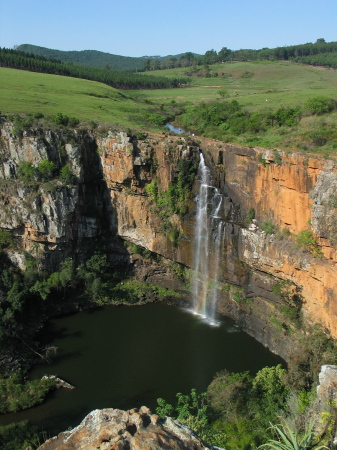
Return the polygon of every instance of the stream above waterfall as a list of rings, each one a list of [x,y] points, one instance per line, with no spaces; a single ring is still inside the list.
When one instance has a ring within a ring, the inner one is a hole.
[[[206,390],[216,372],[225,369],[235,372],[250,370],[253,375],[263,367],[284,363],[281,359],[245,333],[228,318],[217,318],[219,326],[213,328],[196,316],[180,308],[159,303],[140,306],[104,307],[94,311],[87,311],[49,321],[42,336],[44,344],[54,345],[58,348],[57,353],[50,364],[40,364],[31,373],[32,378],[54,374],[74,385],[77,389],[70,390],[63,388],[52,393],[44,404],[19,413],[0,415],[0,425],[27,419],[33,424],[41,426],[53,435],[58,432],[77,425],[93,409],[107,407],[125,409],[146,405],[154,410],[158,396],[174,404],[176,392],[187,394],[195,387],[200,393]]]

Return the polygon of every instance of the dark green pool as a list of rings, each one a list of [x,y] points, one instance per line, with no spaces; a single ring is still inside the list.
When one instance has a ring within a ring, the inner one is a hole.
[[[58,347],[58,351],[51,364],[39,366],[33,370],[31,377],[39,377],[45,374],[55,374],[77,387],[73,390],[61,389],[50,396],[45,404],[19,413],[0,416],[0,425],[14,421],[28,419],[34,424],[42,425],[52,433],[78,425],[87,413],[94,409],[108,407],[127,409],[144,405],[154,409],[158,396],[174,403],[176,392],[189,393],[192,387],[200,392],[205,391],[216,372],[226,368],[232,371],[242,371],[249,370],[253,373],[265,366],[284,362],[238,328],[231,320],[224,318],[220,320],[220,326],[212,327],[195,316],[181,309],[163,304],[149,304],[144,306],[132,307],[107,307],[91,312],[85,312],[50,321],[45,337],[48,342]]]

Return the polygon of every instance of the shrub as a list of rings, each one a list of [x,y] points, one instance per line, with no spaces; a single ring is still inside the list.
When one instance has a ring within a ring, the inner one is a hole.
[[[145,119],[149,122],[154,125],[161,126],[165,124],[166,120],[167,119],[157,113],[149,113],[145,114]]]
[[[60,169],[60,180],[67,184],[71,184],[73,183],[75,178],[73,173],[69,166],[67,165],[66,165]]]
[[[7,230],[0,229],[0,248],[3,248],[13,244],[13,238],[11,232]]]
[[[8,425],[0,426],[0,446],[2,450],[16,450],[37,448],[41,444],[40,440],[45,441],[46,436],[40,435],[37,428],[28,423],[28,421],[21,422],[13,423]]]
[[[69,126],[74,128],[75,127],[80,123],[80,120],[78,118],[72,117],[70,118],[69,119]]]
[[[13,134],[18,137],[21,137],[23,133],[23,131],[31,127],[32,125],[32,120],[31,116],[25,117],[27,118],[22,118],[18,115],[16,115],[14,121]]]
[[[68,125],[69,120],[68,116],[61,114],[63,113],[58,113],[55,118],[55,122],[57,125],[61,125],[66,126]]]
[[[280,107],[276,112],[272,113],[267,116],[267,119],[270,125],[272,126],[276,124],[280,126],[281,126],[285,125],[290,127],[296,125],[301,116],[301,112],[300,107],[294,107],[296,108],[290,107]]]
[[[18,166],[18,176],[25,181],[30,182],[28,181],[33,181],[35,177],[36,170],[32,164],[30,162],[26,161],[20,161],[19,165]]]
[[[317,243],[314,234],[312,230],[302,230],[297,236],[297,240],[296,245],[297,247],[301,247],[311,252],[316,256],[322,256],[322,252]]]
[[[46,395],[51,389],[55,387],[55,380],[53,379],[32,380],[22,384],[22,379],[17,373],[8,378],[4,378],[0,379],[0,412],[2,413],[20,411],[18,410],[26,409],[34,405],[42,403]]]
[[[57,167],[55,163],[46,159],[43,159],[38,165],[38,171],[43,181],[49,180],[53,177],[55,170],[56,172]]]
[[[224,89],[222,89],[217,92],[220,96],[221,97],[223,98],[228,96],[228,90]]]
[[[247,226],[251,223],[254,218],[255,220],[255,209],[253,208],[249,208],[247,215],[247,216],[244,221],[244,224]]]
[[[315,98],[308,99],[306,103],[305,102],[305,106],[311,113],[312,114],[317,115],[321,115],[327,113],[328,113],[337,108],[337,103],[334,99],[326,97],[313,97]]]
[[[277,231],[277,227],[271,220],[267,220],[262,223],[261,228],[266,234],[273,234]]]
[[[157,200],[158,192],[158,188],[156,182],[151,182],[151,183],[145,186],[145,190],[147,194],[148,194],[151,200],[152,201],[156,202]]]

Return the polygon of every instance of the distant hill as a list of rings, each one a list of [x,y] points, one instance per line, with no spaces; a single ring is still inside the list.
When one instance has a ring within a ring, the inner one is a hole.
[[[94,50],[72,51],[63,51],[27,44],[22,44],[17,47],[17,50],[43,57],[56,59],[62,62],[71,62],[81,66],[103,68],[109,66],[109,68],[117,70],[142,71],[147,60],[152,59],[165,60],[171,58],[180,58],[181,55],[155,56],[129,57],[111,54]]]
[[[142,70],[147,59],[146,57],[126,57],[98,51],[94,50],[72,51],[63,51],[27,44],[22,44],[17,47],[17,50],[43,57],[56,59],[62,62],[72,62],[78,65],[89,67],[103,68],[108,66],[112,69],[121,70],[128,70],[133,71]]]

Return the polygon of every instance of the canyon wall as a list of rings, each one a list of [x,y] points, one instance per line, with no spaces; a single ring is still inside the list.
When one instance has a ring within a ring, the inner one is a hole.
[[[221,267],[218,310],[238,321],[245,330],[286,359],[295,348],[293,335],[301,318],[301,326],[318,323],[336,339],[337,335],[336,261],[337,227],[336,164],[332,161],[304,155],[267,149],[239,147],[210,139],[156,135],[139,138],[115,130],[104,133],[82,130],[30,130],[21,137],[14,136],[11,123],[3,123],[1,131],[0,191],[2,198],[0,209],[0,228],[12,231],[16,244],[6,249],[7,256],[16,264],[25,267],[25,255],[39,253],[46,268],[52,271],[67,255],[80,260],[95,249],[103,248],[116,264],[128,264],[131,258],[122,240],[133,243],[176,263],[192,269],[195,203],[197,178],[191,188],[191,194],[184,199],[185,211],[168,213],[148,187],[155,188],[159,194],[167,192],[173,184],[177,186],[183,160],[194,170],[197,166],[201,151],[212,172],[213,185],[220,189],[223,199],[220,215],[225,222],[224,242]],[[67,165],[75,176],[71,182],[56,177],[48,181],[28,181],[22,175],[23,161],[35,166],[45,159],[53,161],[59,169]]]

